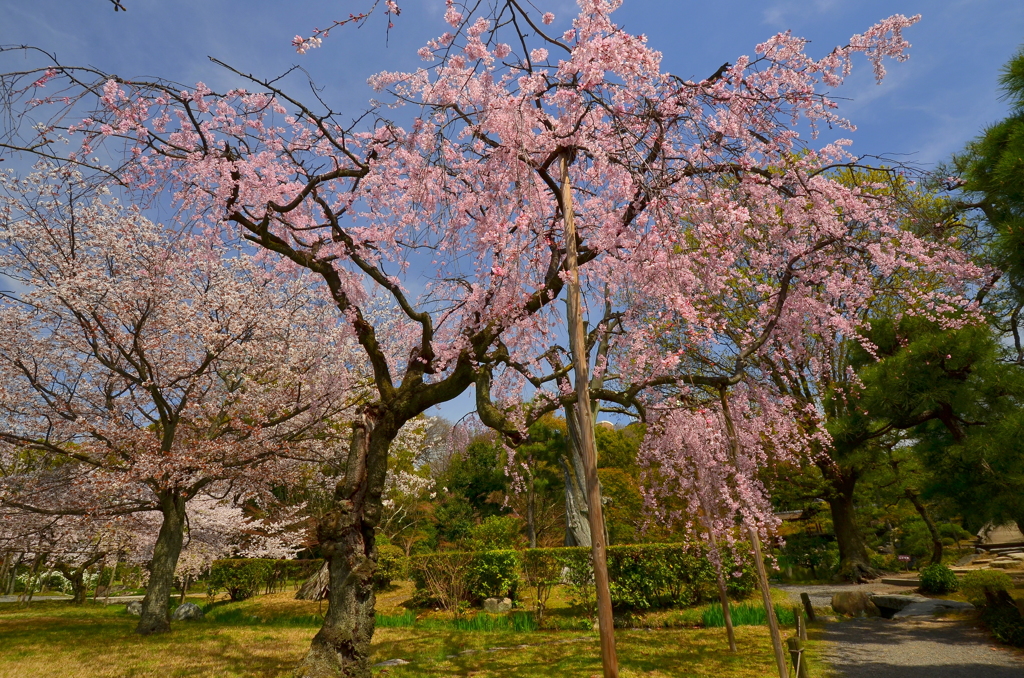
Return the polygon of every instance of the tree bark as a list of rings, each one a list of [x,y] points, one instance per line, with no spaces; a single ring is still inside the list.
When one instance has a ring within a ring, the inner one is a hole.
[[[827,499],[830,507],[840,558],[839,579],[860,583],[876,578],[878,573],[871,567],[865,542],[855,519],[854,490],[857,478],[855,474],[835,471],[830,479],[834,492]]]
[[[572,408],[566,408],[566,418],[568,437],[565,456],[559,457],[565,482],[566,528],[565,545],[590,547],[592,543],[587,507],[585,475],[580,443],[580,434],[577,416]]]
[[[19,552],[18,558],[15,562],[9,573],[9,578],[6,582],[6,587],[5,592],[7,596],[13,595],[15,589],[17,573],[18,568],[20,567],[24,558],[24,552]]]
[[[536,517],[535,505],[536,503],[535,480],[533,473],[529,473],[527,492],[527,503],[526,510],[527,516],[526,523],[529,548],[537,548]]]
[[[115,581],[115,577],[119,562],[120,553],[115,554],[115,558],[104,597],[104,605],[109,604],[109,600],[112,588]]]
[[[170,631],[169,605],[176,566],[184,541],[185,509],[186,499],[179,491],[164,491],[159,498],[163,520],[154,549],[153,557],[150,566],[150,576],[142,606],[141,616],[135,632],[145,635]]]
[[[905,495],[911,502],[925,523],[931,537],[933,544],[933,549],[931,559],[931,564],[937,564],[941,563],[943,555],[943,547],[940,535],[935,524],[928,511],[926,506],[921,501],[917,492],[910,488],[905,488]]]
[[[77,567],[73,568],[63,563],[58,563],[56,566],[67,579],[71,582],[73,590],[73,597],[72,604],[77,605],[81,605],[86,602],[88,595],[88,589],[84,582],[86,570],[106,555],[105,553],[96,553]]]
[[[36,555],[26,581],[27,585],[24,594],[24,598],[20,598],[19,602],[26,604],[31,601],[35,591],[36,585],[35,578],[42,564],[49,554],[41,553]]]
[[[370,644],[375,627],[373,578],[377,565],[377,551],[375,543],[375,528],[379,520],[388,449],[399,427],[376,422],[367,412],[354,425],[345,477],[336,488],[334,508],[318,522],[318,539],[329,571],[328,608],[323,625],[314,638],[308,652],[296,671],[295,678],[315,678],[340,676],[355,678],[370,678]]]

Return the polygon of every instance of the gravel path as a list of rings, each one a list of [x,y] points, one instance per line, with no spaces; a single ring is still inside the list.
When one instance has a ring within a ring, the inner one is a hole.
[[[825,651],[825,658],[843,678],[1024,678],[1024,661],[1011,650],[994,647],[992,642],[982,631],[952,620],[895,621],[878,618],[859,618],[826,625],[824,638],[830,643]]]

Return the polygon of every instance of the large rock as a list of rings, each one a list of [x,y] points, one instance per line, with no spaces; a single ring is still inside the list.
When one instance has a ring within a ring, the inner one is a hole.
[[[130,601],[126,606],[126,612],[135,616],[141,616],[142,609],[142,605],[141,601]]]
[[[484,610],[489,613],[496,614],[511,612],[512,607],[512,600],[506,597],[507,598],[488,598],[484,600]]]
[[[842,591],[833,595],[831,604],[833,608],[838,614],[855,617],[870,616],[880,616],[879,608],[873,603],[869,593],[861,591]]]
[[[190,602],[186,602],[177,607],[172,616],[172,621],[202,620],[204,617],[204,613],[198,605]]]

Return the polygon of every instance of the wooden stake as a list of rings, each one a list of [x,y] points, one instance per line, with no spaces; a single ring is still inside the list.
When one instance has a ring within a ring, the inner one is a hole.
[[[808,593],[802,592],[800,596],[802,602],[807,616],[808,621],[812,623],[816,621],[816,616]]]
[[[788,678],[788,670],[782,643],[781,634],[771,597],[770,588],[762,555],[759,535],[755,527],[750,527],[748,531],[754,551],[755,566],[768,620],[773,647],[780,678]]]
[[[596,444],[589,392],[589,373],[582,316],[573,206],[567,154],[563,153],[561,159],[562,181],[562,197],[568,276],[566,307],[570,344],[574,367],[577,399],[577,409],[587,493],[589,520],[591,531],[592,553],[597,601],[602,664],[605,678],[619,678],[614,633],[614,626],[607,569],[605,535],[600,489],[597,473]]]

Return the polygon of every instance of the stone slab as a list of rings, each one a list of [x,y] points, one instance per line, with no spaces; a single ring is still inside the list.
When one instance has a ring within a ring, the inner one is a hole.
[[[897,586],[916,587],[920,584],[919,580],[915,577],[913,578],[882,578],[880,583],[884,584]]]
[[[966,611],[975,609],[972,604],[964,602],[934,599],[927,599],[923,602],[918,602],[905,607],[894,615],[892,619],[901,619],[910,617],[925,616],[933,616],[940,613],[955,611]]]

